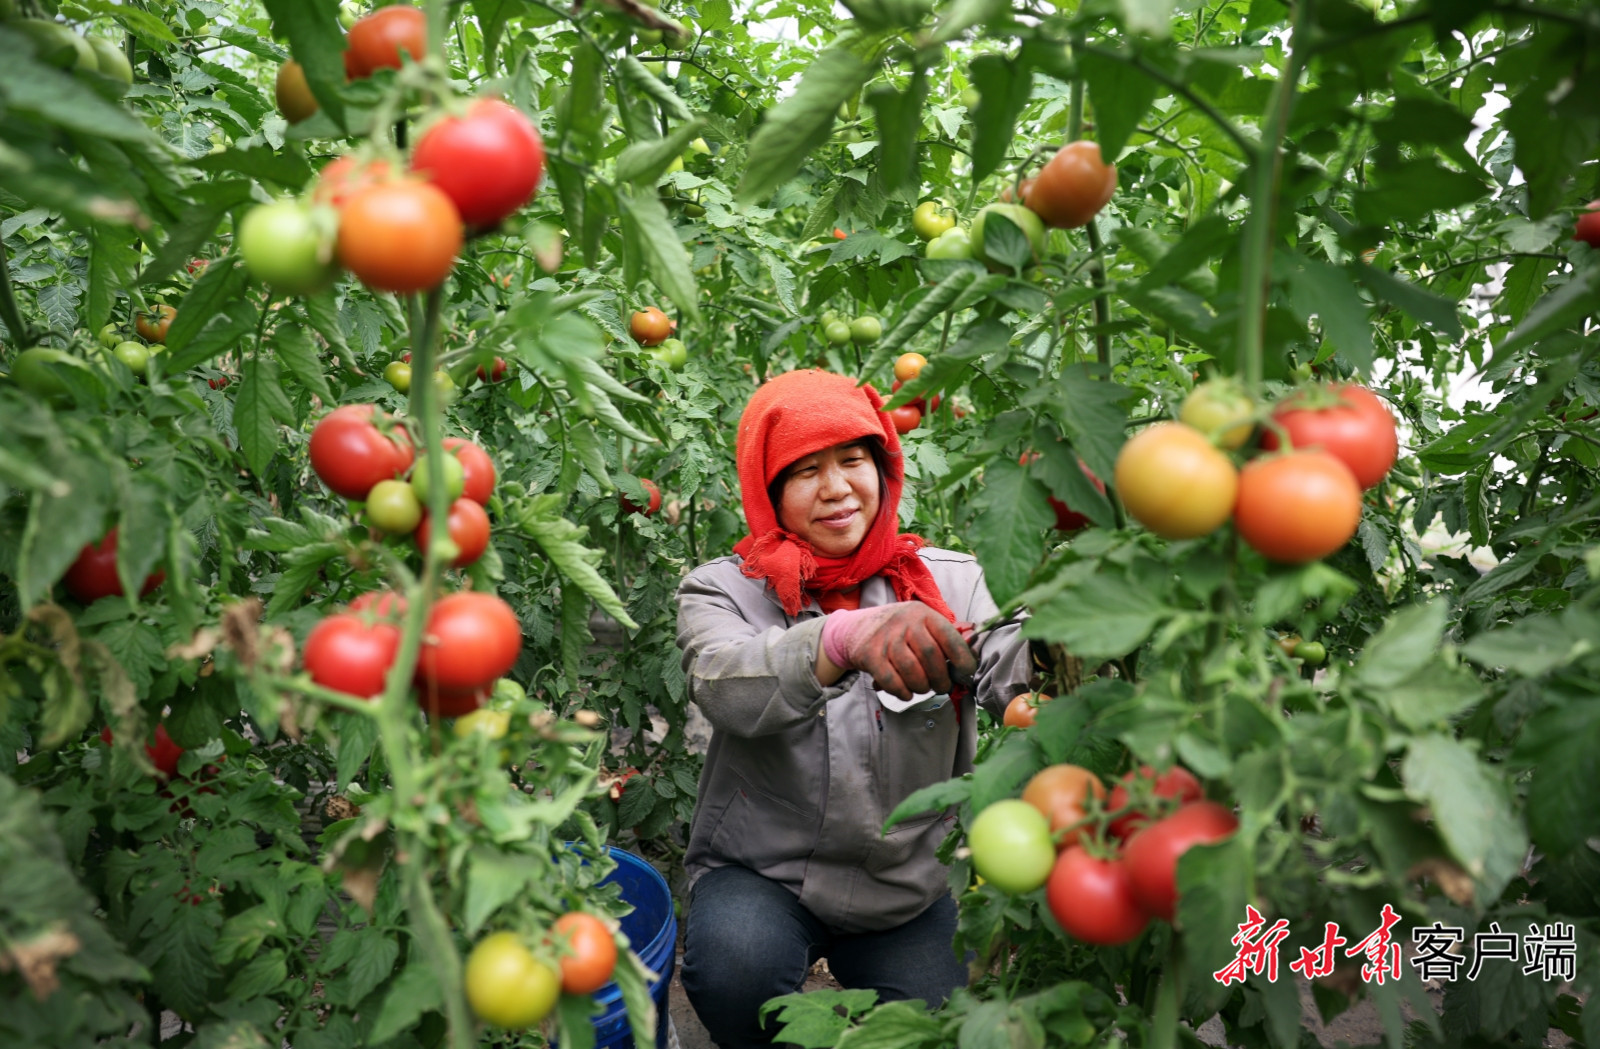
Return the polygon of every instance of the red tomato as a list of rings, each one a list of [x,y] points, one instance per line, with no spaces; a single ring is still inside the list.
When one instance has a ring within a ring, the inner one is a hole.
[[[102,597],[123,595],[124,591],[116,570],[117,554],[117,528],[113,527],[99,542],[86,545],[66,572],[62,582],[77,601],[86,605]],[[159,570],[146,577],[141,592],[142,597],[164,582],[165,572]]]
[[[1235,525],[1241,538],[1269,559],[1290,564],[1306,563],[1327,556],[1342,547],[1355,534],[1361,517],[1361,490],[1346,464],[1324,451],[1289,452],[1252,460],[1240,471],[1237,498],[1233,512]]]
[[[449,275],[464,238],[461,218],[451,200],[435,186],[413,180],[376,184],[350,196],[342,208],[337,245],[338,261],[364,283],[375,290],[405,293],[424,291],[439,285]]]
[[[1056,515],[1056,530],[1066,532],[1075,532],[1087,527],[1091,523],[1088,517],[1072,509],[1062,501],[1050,495],[1049,502]],[[1091,471],[1080,457],[1078,461],[1081,470],[1103,495],[1106,491],[1104,483]],[[1039,453],[1030,451],[1024,454],[1018,462],[1025,466],[1037,459]]]
[[[1104,801],[1107,789],[1092,771],[1070,764],[1057,764],[1045,768],[1031,778],[1022,793],[1022,800],[1036,808],[1049,820],[1052,834],[1058,835],[1057,848],[1062,849],[1078,844],[1085,830],[1080,825],[1087,816],[1089,796]]]
[[[1573,239],[1584,242],[1594,248],[1600,248],[1600,199],[1586,205],[1585,213],[1578,218],[1576,225]]]
[[[653,306],[634,313],[630,320],[630,334],[640,345],[648,347],[656,346],[670,337],[672,329],[666,314],[658,308]]]
[[[397,618],[405,613],[408,605],[404,596],[394,592],[385,590],[368,592],[359,595],[348,604],[348,611],[356,613],[366,613],[376,618],[385,619]]]
[[[1056,920],[1068,934],[1087,943],[1104,946],[1116,946],[1130,942],[1141,934],[1148,924],[1149,918],[1135,897],[1127,866],[1122,861],[1096,858],[1077,845],[1059,854],[1046,886],[1046,900]]]
[[[322,169],[312,193],[312,202],[342,209],[349,199],[368,188],[387,181],[390,176],[390,166],[386,160],[378,159],[363,162],[354,155],[344,155],[333,160]]]
[[[625,496],[620,497],[620,504],[625,513],[639,513],[645,516],[652,516],[660,509],[662,502],[661,492],[653,480],[642,478],[638,480],[648,494],[649,500],[647,508],[640,508]]]
[[[309,444],[312,469],[331,490],[349,499],[363,501],[379,481],[400,477],[411,467],[414,455],[412,447],[403,430],[396,427],[387,434],[375,423],[385,419],[372,404],[344,406],[334,410],[314,427]]]
[[[480,381],[490,383],[497,383],[503,380],[508,370],[507,362],[501,357],[496,356],[491,370],[487,371],[481,364],[477,368],[477,376]],[[509,275],[507,275],[507,286],[509,286]]]
[[[171,778],[177,774],[178,762],[185,751],[172,740],[163,724],[158,724],[153,735],[153,741],[145,746],[147,756],[163,778]],[[100,732],[100,740],[109,747],[113,744],[114,736],[109,726],[104,726]],[[214,766],[206,766],[208,770],[216,771]]]
[[[402,68],[402,51],[415,63],[426,55],[426,17],[420,9],[399,5],[393,5],[380,8],[356,21],[350,28],[348,34],[349,48],[345,56],[346,73],[352,79],[364,78],[381,68]]]
[[[913,405],[907,404],[887,412],[897,433],[906,434],[914,430],[920,426],[923,418],[921,411]]]
[[[1103,163],[1099,144],[1087,141],[1075,141],[1064,146],[1044,167],[1023,196],[1023,202],[1049,226],[1068,229],[1084,226],[1101,210],[1115,192],[1117,181],[1117,167]]]
[[[356,612],[341,612],[324,617],[308,634],[303,651],[303,664],[317,684],[341,692],[364,698],[376,697],[384,691],[386,676],[398,653],[402,631],[392,623],[371,621]]]
[[[563,991],[572,994],[591,994],[603,987],[609,982],[617,961],[617,951],[613,934],[599,918],[583,912],[570,912],[557,919],[553,926],[554,938],[563,950],[559,962]]]
[[[1273,421],[1285,431],[1293,448],[1324,450],[1346,464],[1363,489],[1372,487],[1382,480],[1394,463],[1398,449],[1395,422],[1382,400],[1366,388],[1353,385],[1327,387],[1327,395],[1293,395],[1279,404],[1273,412]],[[1269,426],[1264,430],[1261,443],[1268,450],[1278,449],[1280,443],[1277,432]]]
[[[459,554],[451,564],[457,568],[463,568],[477,561],[487,549],[489,541],[490,523],[486,512],[481,504],[464,496],[453,501],[448,514],[448,528],[450,537],[459,549]],[[430,520],[425,514],[413,534],[418,549],[426,553],[431,537]]]
[[[167,305],[156,305],[150,312],[137,314],[135,326],[137,334],[150,343],[164,343],[177,311],[174,307]]]
[[[1170,920],[1175,916],[1178,894],[1176,880],[1178,859],[1194,845],[1215,843],[1232,835],[1239,824],[1229,809],[1215,802],[1201,801],[1187,806],[1139,831],[1126,846],[1123,856],[1136,898],[1147,913]]]
[[[840,227],[834,227],[833,236],[835,239],[842,240],[847,238],[847,234]]]
[[[543,172],[544,150],[538,130],[519,110],[497,99],[481,99],[473,103],[464,117],[445,116],[430,127],[417,143],[410,167],[451,198],[466,225],[473,227],[490,227],[515,211],[534,195]]]
[[[444,692],[459,693],[492,686],[493,682],[511,669],[521,649],[521,628],[515,613],[505,601],[492,594],[464,591],[441,597],[430,610],[417,669],[418,679]]]
[[[1053,697],[1040,693],[1024,693],[1015,697],[1008,703],[1003,716],[1003,724],[1010,727],[1029,728],[1035,724],[1037,713],[1037,707],[1049,702]]]
[[[486,451],[476,444],[463,438],[445,437],[442,443],[444,448],[454,454],[463,466],[463,497],[486,507],[495,485],[496,473],[493,461]]]
[[[491,695],[491,690],[483,687],[458,691],[441,689],[425,682],[418,682],[417,703],[423,711],[434,717],[461,717],[481,708]]]
[[[1125,774],[1119,783],[1112,788],[1106,808],[1112,813],[1128,807],[1131,796],[1128,788],[1136,776],[1153,782],[1152,792],[1155,798],[1176,800],[1180,806],[1201,800],[1204,796],[1201,784],[1193,774],[1180,766],[1174,766],[1158,775],[1152,767],[1142,764],[1138,771]],[[1135,809],[1131,809],[1109,821],[1108,834],[1123,841],[1151,821],[1151,813]]]

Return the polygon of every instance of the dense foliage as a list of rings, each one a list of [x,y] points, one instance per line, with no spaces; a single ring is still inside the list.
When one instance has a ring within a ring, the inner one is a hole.
[[[925,355],[889,403],[907,412],[905,529],[978,556],[1006,612],[1026,607],[1045,694],[1033,727],[986,730],[978,772],[914,796],[901,814],[957,803],[965,824],[1051,763],[1085,766],[1110,784],[1130,768],[1183,766],[1239,823],[1180,861],[1175,924],[1157,918],[1125,947],[1063,934],[1043,887],[1014,896],[975,881],[964,838],[947,843],[974,985],[931,1016],[857,992],[784,1001],[787,1039],[808,1045],[1174,1044],[1219,1012],[1232,1045],[1298,1045],[1302,1007],[1287,965],[1333,921],[1354,944],[1393,906],[1398,943],[1435,921],[1466,932],[1570,925],[1575,969],[1564,982],[1501,960],[1447,983],[1440,1017],[1409,963],[1398,980],[1366,981],[1347,959],[1314,987],[1324,1017],[1371,996],[1392,1045],[1537,1045],[1551,1028],[1600,1045],[1597,569],[1600,248],[1572,227],[1600,186],[1600,8],[1581,0],[944,2],[559,4],[492,0],[378,11],[413,33],[386,64],[366,10],[306,0],[0,0],[0,493],[0,1041],[31,1045],[152,1044],[175,1015],[196,1045],[468,1045],[538,1021],[475,994],[468,952],[510,931],[542,996],[562,955],[545,937],[563,910],[620,913],[601,845],[617,840],[673,869],[694,804],[698,742],[674,641],[673,593],[682,570],[728,551],[743,529],[731,447],[739,410],[762,377],[813,364],[859,376],[888,396],[902,352]],[[1287,433],[1271,406],[1329,380],[1365,384],[1400,421],[1399,462],[1352,498],[1354,537],[1326,557],[1274,496],[1256,520],[1172,459],[1118,464],[1128,438],[1179,414],[1199,381],[1234,378],[1251,426],[1212,434],[1219,478]],[[510,674],[451,693],[425,627],[440,595],[469,588],[504,598],[523,634]],[[311,435],[336,405],[373,405],[404,429],[406,485],[389,465],[342,496]],[[542,184],[529,202],[487,174],[539,172],[517,124],[464,184],[426,171],[482,96],[502,97],[537,126]],[[312,630],[359,596],[392,588],[406,603],[356,612],[341,642],[385,648],[369,701],[318,673]],[[1249,904],[1292,925],[1278,980],[1219,981]],[[498,479],[462,513],[489,526],[481,556],[451,509],[444,437],[487,450]],[[434,178],[367,194],[323,171],[342,155]],[[552,1007],[562,1045],[587,1045],[591,997],[570,987]],[[643,1046],[652,1027],[646,972],[626,956],[616,971]],[[1099,859],[1117,854],[1099,794],[1076,833]],[[1175,491],[1195,502],[1170,520],[1144,509]],[[408,535],[424,510],[450,537]]]

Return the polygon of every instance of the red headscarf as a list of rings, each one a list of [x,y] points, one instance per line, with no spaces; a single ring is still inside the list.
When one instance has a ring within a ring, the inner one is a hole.
[[[849,590],[877,574],[887,577],[898,600],[920,600],[955,623],[955,618],[917,551],[926,544],[922,537],[898,532],[898,509],[904,478],[900,440],[888,416],[880,410],[884,401],[871,386],[859,386],[850,378],[814,368],[779,375],[756,390],[742,415],[737,436],[736,456],[745,516],[751,533],[733,547],[743,559],[743,575],[767,580],[788,616],[798,615],[807,595]],[[781,527],[767,489],[785,468],[806,456],[835,445],[865,438],[879,439],[889,460],[878,514],[858,548],[846,558],[821,556],[805,539]]]

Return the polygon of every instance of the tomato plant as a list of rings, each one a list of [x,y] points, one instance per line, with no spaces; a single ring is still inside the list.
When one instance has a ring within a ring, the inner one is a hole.
[[[1143,794],[1135,784],[1136,779],[1150,783],[1148,795],[1159,801],[1175,802],[1180,806],[1203,799],[1203,789],[1198,779],[1183,767],[1175,765],[1159,774],[1149,765],[1141,765],[1137,770],[1126,774],[1112,789],[1105,806],[1109,812],[1122,814],[1113,817],[1107,825],[1108,834],[1117,839],[1126,840],[1141,827],[1149,823],[1154,813],[1132,805],[1136,790]]]
[[[429,610],[425,640],[419,658],[417,671],[419,680],[450,692],[463,692],[485,687],[511,669],[522,646],[521,628],[515,614],[505,601],[491,594],[463,591],[441,597]]]
[[[1101,145],[1087,141],[1075,141],[1065,145],[1044,165],[1022,198],[1028,209],[1034,212],[1048,226],[1070,229],[1082,227],[1100,211],[1111,198],[1117,187],[1116,165],[1103,162]]]
[[[364,698],[376,697],[384,691],[387,673],[396,660],[401,639],[400,629],[386,622],[370,622],[357,612],[343,612],[327,616],[318,623],[307,636],[303,653],[304,667],[316,683],[337,691]]]

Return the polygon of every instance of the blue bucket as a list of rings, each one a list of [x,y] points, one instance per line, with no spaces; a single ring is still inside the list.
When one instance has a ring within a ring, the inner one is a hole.
[[[677,924],[671,893],[666,881],[647,860],[618,848],[608,847],[609,854],[619,866],[600,883],[620,885],[622,898],[634,906],[634,911],[620,919],[621,929],[646,967],[659,975],[648,987],[658,1013],[655,1043],[659,1049],[666,1049],[668,1042],[668,992],[676,961]],[[596,1049],[624,1049],[633,1045],[633,1035],[620,990],[614,982],[604,986],[593,996],[605,1011],[593,1020],[596,1033]]]

